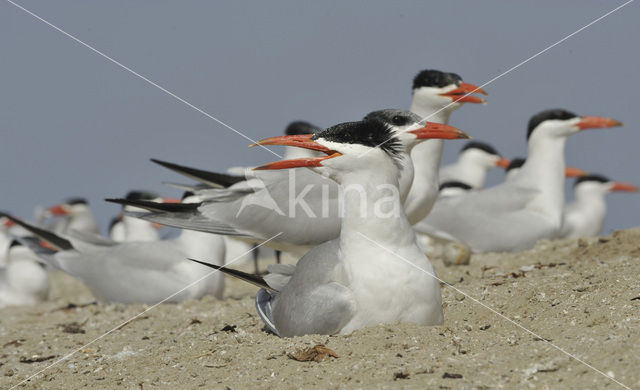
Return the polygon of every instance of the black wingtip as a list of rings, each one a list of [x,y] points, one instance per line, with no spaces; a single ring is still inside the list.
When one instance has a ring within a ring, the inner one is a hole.
[[[129,206],[141,208],[153,212],[192,212],[198,209],[201,203],[164,203],[141,200],[130,200],[119,198],[106,198],[105,201],[122,205],[123,206]]]
[[[71,242],[57,235],[52,232],[37,227],[23,221],[17,218],[6,212],[0,211],[0,215],[9,219],[50,244],[59,250],[70,250],[74,248]]]
[[[237,176],[213,172],[190,167],[189,167],[152,158],[150,160],[155,163],[171,170],[206,184],[214,186],[220,186],[226,188],[232,185],[245,180],[244,176]]]
[[[214,269],[260,287],[268,290],[274,292],[278,292],[268,285],[262,276],[256,275],[229,268],[225,266],[221,266],[213,264],[190,258],[188,258],[189,260],[197,263]]]

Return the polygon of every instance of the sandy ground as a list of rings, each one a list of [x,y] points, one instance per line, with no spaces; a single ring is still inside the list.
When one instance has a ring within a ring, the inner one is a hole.
[[[265,332],[253,306],[254,287],[230,280],[224,302],[209,297],[198,301],[160,305],[88,346],[83,346],[149,307],[143,305],[89,304],[94,300],[86,288],[66,275],[53,273],[51,301],[35,306],[0,310],[0,388],[10,388],[70,353],[77,352],[19,387],[32,389],[105,388],[141,389],[158,388],[279,389],[310,388],[431,388],[450,389],[533,388],[617,389],[622,387],[603,375],[608,375],[632,388],[640,388],[640,228],[616,233],[606,238],[560,242],[541,242],[532,250],[518,254],[490,254],[474,256],[469,266],[444,267],[440,260],[432,260],[440,277],[469,296],[443,286],[445,326],[384,325],[361,330],[347,336],[309,336],[283,340]],[[322,343],[338,355],[319,362],[301,362],[289,358],[290,353]],[[483,306],[487,306],[531,331],[533,335]],[[593,367],[577,361],[556,348],[560,348]],[[71,302],[82,307],[67,308]]]

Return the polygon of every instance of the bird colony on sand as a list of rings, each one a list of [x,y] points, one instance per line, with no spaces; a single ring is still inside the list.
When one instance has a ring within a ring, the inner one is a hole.
[[[344,334],[363,327],[396,322],[436,325],[444,323],[440,284],[427,255],[442,257],[447,264],[467,263],[471,253],[526,250],[542,239],[596,236],[601,233],[606,213],[605,195],[614,191],[638,191],[638,187],[565,165],[564,152],[567,137],[588,129],[620,127],[621,122],[605,117],[578,115],[563,109],[548,109],[531,116],[525,134],[528,148],[526,158],[505,159],[487,142],[470,141],[462,147],[456,163],[440,167],[444,140],[467,139],[467,134],[447,124],[452,113],[466,104],[484,103],[484,89],[463,81],[457,74],[425,69],[414,78],[411,110],[387,109],[374,111],[358,120],[321,129],[304,121],[291,122],[283,135],[265,139],[251,146],[285,145],[285,159],[253,168],[238,167],[219,173],[158,160],[152,160],[197,182],[193,184],[174,184],[185,191],[182,200],[163,198],[147,191],[131,191],[123,198],[106,200],[122,205],[122,212],[111,221],[108,236],[102,236],[87,201],[77,197],[39,212],[34,222],[27,222],[6,212],[0,213],[0,306],[36,304],[48,298],[50,270],[60,270],[82,281],[101,302],[136,303],[177,302],[209,295],[223,299],[225,274],[257,285],[256,308],[267,329],[280,337],[310,334]],[[226,266],[252,250],[256,273],[248,273]],[[268,248],[276,251],[277,263],[268,265],[266,273],[259,273],[257,252]],[[490,188],[484,188],[488,171],[498,166],[506,170],[505,182]],[[565,205],[565,179],[575,177],[575,201]],[[176,237],[161,238],[160,226],[182,228]],[[300,259],[294,264],[279,264],[282,250]]]

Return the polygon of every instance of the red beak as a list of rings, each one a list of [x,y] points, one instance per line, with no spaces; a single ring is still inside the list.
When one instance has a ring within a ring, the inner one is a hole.
[[[510,160],[502,157],[496,162],[496,166],[500,167],[504,169],[507,169],[510,164]]]
[[[52,206],[46,210],[55,216],[63,216],[68,215],[68,211],[65,209],[63,205],[54,205],[56,206]]]
[[[468,139],[472,138],[462,131],[452,126],[444,124],[430,122],[426,122],[425,126],[417,129],[408,131],[410,133],[416,134],[418,139]]]
[[[637,192],[639,191],[639,187],[629,183],[621,182],[614,182],[614,184],[612,188],[611,187],[611,191],[628,192]]]
[[[568,178],[582,177],[588,175],[588,172],[578,168],[570,167],[566,167],[565,170],[565,177]]]
[[[616,120],[609,118],[604,117],[588,116],[583,116],[580,121],[577,125],[581,131],[582,130],[597,128],[608,128],[622,126],[623,124]]]
[[[486,101],[479,97],[469,95],[473,93],[478,93],[488,95],[488,93],[483,89],[475,85],[465,82],[461,82],[459,87],[451,91],[440,94],[442,96],[450,97],[454,102],[469,103],[483,103]]]
[[[5,227],[10,228],[17,224],[11,220],[7,218],[3,224]]]
[[[59,249],[46,241],[42,240],[40,240],[40,246],[41,246],[45,248],[55,250],[57,251]]]
[[[272,137],[264,139],[253,144],[249,145],[249,147],[252,147],[260,145],[282,145],[299,147],[322,152],[329,154],[333,151],[311,140],[313,134],[305,134],[303,135],[289,135]]]
[[[322,166],[322,162],[325,160],[341,156],[342,154],[338,152],[333,152],[333,154],[327,156],[311,158],[303,158],[284,160],[270,163],[254,168],[254,170],[281,169],[286,169],[302,167],[318,167]]]

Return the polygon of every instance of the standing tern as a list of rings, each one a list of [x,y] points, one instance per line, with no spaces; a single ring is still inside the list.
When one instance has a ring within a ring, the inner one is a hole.
[[[48,299],[50,285],[47,271],[36,254],[16,240],[14,239],[7,250],[7,262],[4,267],[0,267],[0,309],[6,306],[27,305],[33,305]]]
[[[260,170],[257,176],[277,179],[264,179],[263,186],[256,189],[223,194],[224,201],[208,199],[199,204],[176,205],[139,201],[116,200],[117,203],[144,208],[152,212],[145,214],[138,214],[139,218],[171,226],[242,237],[251,241],[270,239],[280,233],[269,245],[275,249],[296,252],[302,254],[312,247],[338,237],[341,230],[339,186],[334,182],[310,170],[297,170],[294,175],[266,172],[277,176],[260,176]],[[399,153],[405,153],[418,143],[430,138],[455,139],[469,138],[466,134],[451,126],[434,123],[419,124],[422,118],[408,111],[387,109],[373,112],[365,117],[364,121],[380,121],[385,123],[403,146]],[[413,166],[409,157],[399,160],[402,165],[399,182],[401,200],[407,194],[413,178]],[[261,141],[261,145],[278,145],[282,139],[295,140],[303,147],[312,135],[302,135],[274,137]],[[206,198],[207,193],[198,193]],[[292,199],[292,192],[297,195]],[[385,148],[384,142],[380,147]]]
[[[507,168],[510,162],[508,159],[501,157],[495,149],[490,145],[486,143],[477,141],[469,141],[461,150],[457,161],[453,164],[442,167],[439,172],[439,176],[440,184],[447,182],[460,182],[465,183],[475,189],[480,189],[484,187],[488,171],[497,167]]]
[[[9,215],[5,215],[57,249],[55,253],[42,256],[43,261],[75,277],[87,285],[97,299],[109,302],[153,304],[163,300],[206,275],[202,268],[186,259],[190,257],[211,257],[219,264],[223,264],[225,252],[224,242],[221,236],[193,231],[185,230],[175,239],[146,242],[127,242],[119,243],[99,236],[73,231],[63,237],[18,220]],[[188,299],[197,299],[209,293],[221,299],[224,285],[223,276],[217,272],[206,279],[187,288],[171,298],[166,302],[179,302]],[[194,197],[186,197],[184,202],[199,201]]]
[[[464,96],[473,92],[488,94],[483,89],[469,83],[463,82],[459,75],[435,70],[423,70],[413,79],[413,97],[410,110],[426,120],[431,122],[447,124],[452,112],[460,108],[465,103],[484,103],[485,101],[477,96]],[[411,150],[411,158],[413,162],[415,172],[410,191],[404,204],[409,220],[412,225],[425,218],[429,213],[435,202],[438,195],[439,177],[439,171],[444,144],[443,140],[433,139],[422,143]]]
[[[449,202],[442,204],[428,216],[425,222],[431,227],[449,234],[468,246],[475,252],[504,251],[517,251],[531,248],[539,239],[555,237],[561,228],[564,204],[564,182],[565,172],[564,149],[567,137],[580,131],[595,128],[608,128],[622,125],[618,121],[608,118],[588,116],[578,116],[563,109],[547,110],[533,116],[529,122],[527,134],[528,146],[528,158],[518,173],[512,180],[491,188],[455,197]]]
[[[636,192],[640,189],[636,186],[628,183],[613,181],[603,176],[593,174],[587,176],[581,177],[576,180],[574,187],[575,200],[565,207],[562,228],[558,236],[560,238],[596,237],[602,233],[607,210],[605,199],[606,195],[612,192]]]
[[[272,272],[263,277],[211,266],[262,286],[256,297],[257,310],[268,328],[280,337],[290,337],[308,334],[347,334],[362,327],[399,322],[433,325],[443,324],[443,316],[440,287],[431,264],[416,243],[416,238],[404,212],[398,190],[400,171],[404,165],[400,159],[408,159],[402,142],[384,117],[374,116],[361,121],[339,124],[306,139],[281,137],[277,144],[302,147],[326,153],[323,157],[292,159],[267,164],[257,169],[280,169],[308,167],[338,182],[344,190],[344,210],[339,237],[313,248],[295,265],[274,265],[269,267]],[[348,191],[349,187],[364,189],[364,191]],[[390,137],[390,141],[376,147]]]

